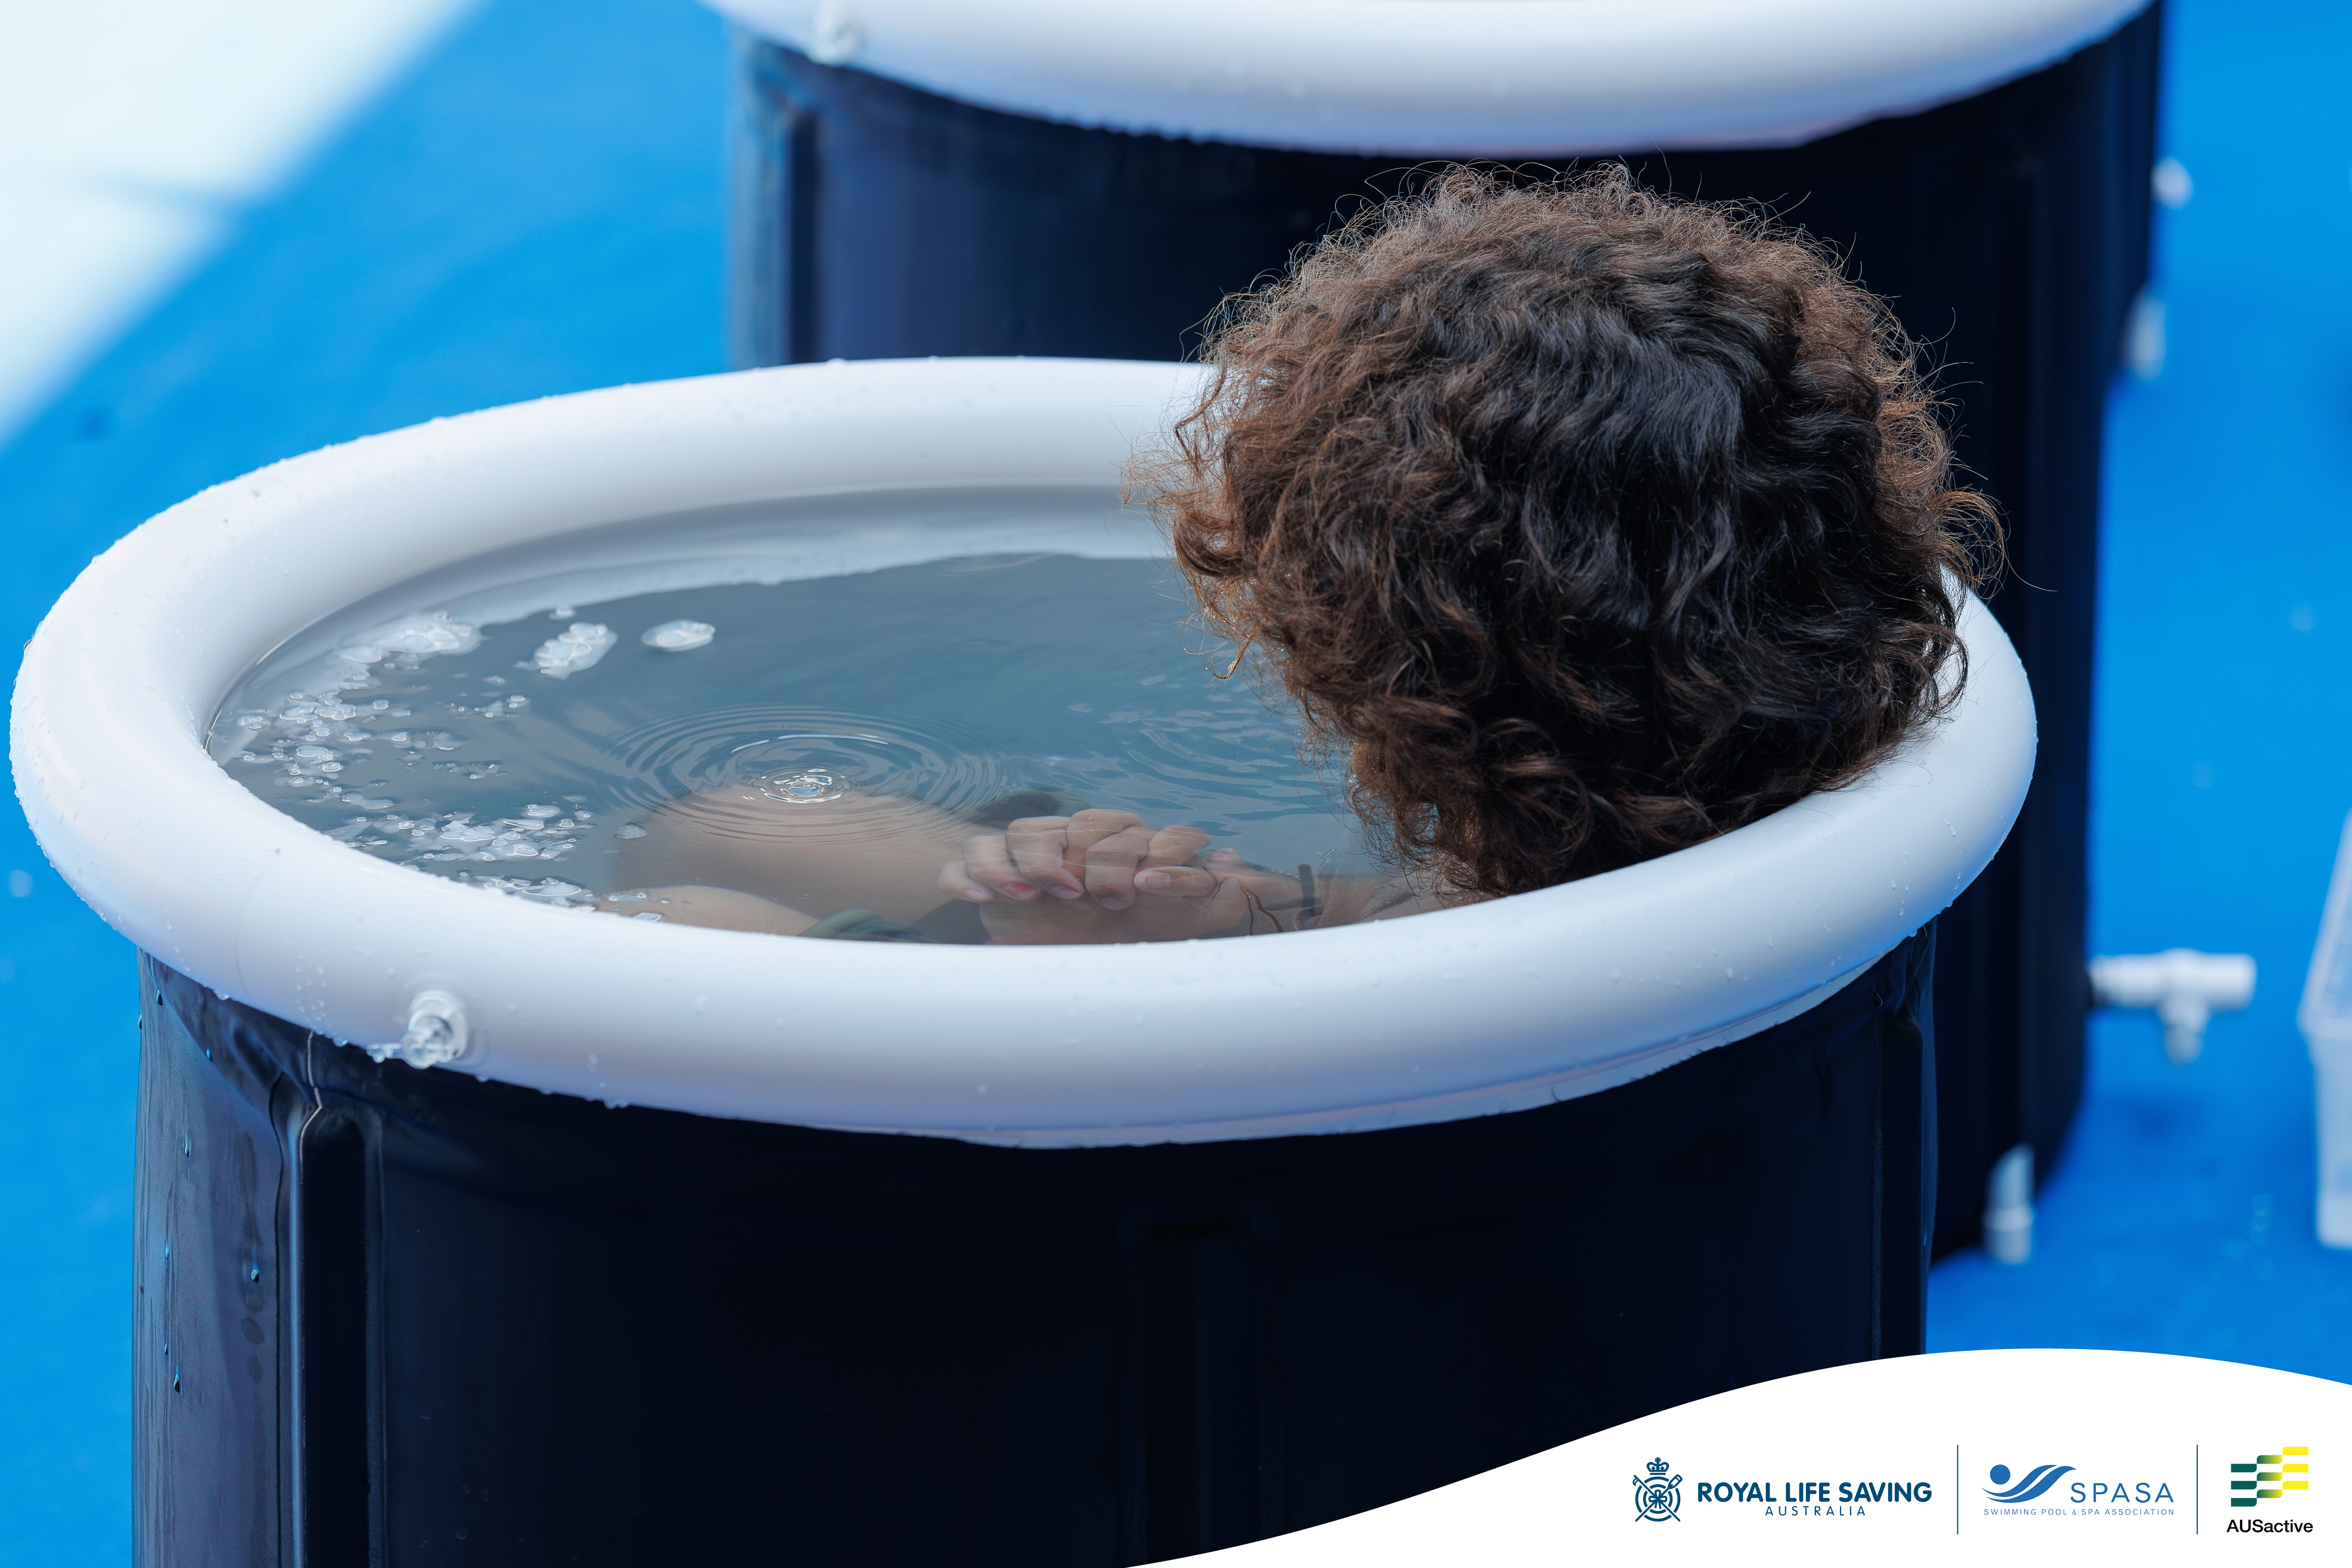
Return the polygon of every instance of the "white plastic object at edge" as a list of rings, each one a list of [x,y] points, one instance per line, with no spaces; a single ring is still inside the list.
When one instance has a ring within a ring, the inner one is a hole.
[[[2030,1143],[2013,1145],[1997,1163],[1987,1181],[1987,1204],[1980,1224],[1982,1248],[1995,1262],[2018,1267],[2032,1259],[2035,1217],[2033,1204],[2033,1152]]]
[[[1971,676],[1953,715],[1865,778],[1689,850],[1551,889],[1404,920],[1264,939],[1109,947],[934,947],[791,940],[564,912],[387,863],[299,825],[229,778],[199,743],[219,700],[260,654],[320,616],[420,571],[605,523],[793,494],[992,484],[1114,486],[1132,449],[1199,386],[1195,368],[1117,362],[952,359],[806,365],[593,392],[444,419],[289,459],[175,505],[97,558],[53,608],[26,650],[11,721],[17,793],[51,862],[116,930],[195,981],[338,1040],[381,1041],[407,1025],[409,999],[426,983],[462,999],[470,1034],[464,1070],[547,1090],[716,1115],[1040,1145],[1204,1140],[1404,1124],[1537,1105],[1626,1082],[1803,1011],[1945,908],[1992,857],[2022,802],[2035,749],[2032,699],[2018,660],[1991,616],[1971,601],[1962,622]]]
[[[2347,816],[2297,1018],[2313,1059],[2315,1080],[2318,1157],[2316,1231],[2323,1245],[2352,1248],[2352,816]]]
[[[1968,96],[2052,63],[2105,36],[2147,7],[2145,0],[706,0],[751,32],[818,58],[988,108],[1087,126],[1202,140],[1349,153],[1505,157],[1684,148],[1792,146],[1876,117],[1916,111]]]
[[[2187,1066],[2201,1056],[2206,1028],[2213,1013],[2242,1010],[2252,1005],[2258,970],[2253,957],[2243,953],[2210,953],[2177,947],[2156,954],[2103,955],[2089,960],[2088,970],[2095,1006],[2155,1010],[2162,1026],[2166,1055],[2176,1065]]]

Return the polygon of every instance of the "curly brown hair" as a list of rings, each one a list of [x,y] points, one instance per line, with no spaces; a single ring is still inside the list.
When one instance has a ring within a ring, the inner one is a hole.
[[[1951,448],[1914,348],[1882,301],[1843,276],[1833,255],[1751,210],[1660,196],[1613,168],[1538,184],[1451,168],[1416,194],[1370,208],[1297,259],[1281,280],[1229,302],[1203,353],[1219,373],[1165,448],[1137,468],[1213,632],[1265,650],[1318,738],[1346,752],[1353,805],[1402,861],[1428,866],[1456,894],[1496,897],[1549,886],[1685,847],[1855,778],[1956,699],[1967,669],[1955,627],[1980,546],[1998,547],[1990,503],[1951,482]]]

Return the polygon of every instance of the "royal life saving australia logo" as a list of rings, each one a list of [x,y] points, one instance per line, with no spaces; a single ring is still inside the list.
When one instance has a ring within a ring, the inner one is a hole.
[[[1867,1513],[1870,1504],[1932,1502],[1933,1486],[1927,1480],[1895,1481],[1763,1479],[1695,1482],[1694,1504],[1759,1504],[1765,1513],[1774,1515],[1858,1516]],[[1654,1458],[1633,1480],[1637,1521],[1673,1523],[1681,1519],[1683,1476],[1668,1474],[1672,1468],[1664,1458]]]

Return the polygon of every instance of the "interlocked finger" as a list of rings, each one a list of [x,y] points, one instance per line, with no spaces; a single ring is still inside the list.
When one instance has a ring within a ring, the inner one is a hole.
[[[1085,852],[1084,873],[1087,890],[1104,907],[1114,910],[1127,908],[1135,901],[1134,874],[1150,851],[1153,837],[1150,830],[1138,823],[1097,839]]]
[[[1176,866],[1140,869],[1136,875],[1134,884],[1139,892],[1159,896],[1197,898],[1209,896],[1217,890],[1218,882],[1207,870],[1195,867]]]
[[[1132,883],[1139,892],[1178,897],[1203,897],[1214,892],[1217,882],[1199,865],[1199,858],[1209,843],[1209,835],[1195,826],[1176,826],[1155,832]]]
[[[1190,865],[1210,844],[1210,836],[1200,828],[1189,826],[1173,826],[1154,833],[1142,865],[1151,868]]]
[[[1006,836],[991,834],[966,840],[963,858],[950,868],[959,870],[963,880],[984,889],[992,896],[998,894],[1021,901],[1038,897],[1039,889],[1015,864],[1008,849]],[[950,887],[946,872],[942,873],[941,887],[966,897],[961,887]]]
[[[1017,819],[1009,825],[1002,839],[1011,861],[1023,881],[1059,898],[1071,899],[1082,896],[1084,889],[1083,874],[1074,873],[1067,864],[1070,853],[1069,836],[1074,818],[1053,816]]]

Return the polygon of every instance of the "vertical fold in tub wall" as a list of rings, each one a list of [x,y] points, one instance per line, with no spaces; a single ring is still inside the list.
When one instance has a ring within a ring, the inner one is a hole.
[[[171,1487],[138,1487],[133,1557],[141,1563],[289,1562],[290,1469],[293,1302],[287,1276],[293,1178],[289,1155],[309,1104],[295,1084],[269,1062],[210,994],[187,988],[177,1005],[166,1004],[163,984],[178,976],[142,954],[134,1266],[134,1442],[138,1477],[172,1476]]]
[[[1945,375],[1962,462],[2002,508],[2011,570],[1991,603],[2030,673],[2042,721],[2040,762],[2023,815],[2000,856],[1942,922],[1940,1251],[1973,1243],[1992,1165],[2015,1145],[2031,1144],[2038,1173],[2055,1169],[2083,1089],[2089,720],[2104,400],[2129,311],[2146,274],[2161,6],[2153,7],[2047,68],[1925,112],[1884,118],[1795,147],[1625,153],[1635,175],[1664,190],[1759,202],[1852,257],[1851,273],[1886,298]],[[1360,155],[1096,130],[964,102],[739,35],[733,341],[741,365],[940,353],[1181,358],[1219,300],[1267,276],[1370,193],[1398,189],[1421,153]],[[793,7],[726,0],[719,8],[764,25]]]
[[[1932,1180],[1931,927],[1807,1014],[1626,1086],[1543,1109],[1378,1131],[1181,1144],[1036,1150],[730,1121],[601,1103],[386,1062],[217,996],[149,958],[142,1110],[140,1562],[351,1564],[475,1551],[506,1561],[624,1565],[765,1559],[1087,1565],[1161,1560],[1300,1529],[1423,1492],[1660,1408],[1809,1369],[1921,1350]]]
[[[327,1108],[309,1082],[312,1052],[338,1048],[307,1032],[252,1014],[142,954],[134,1289],[134,1561],[143,1565],[205,1562],[349,1568],[383,1561],[387,1486],[383,1430],[381,1194],[375,1152],[381,1140],[362,1108]]]

